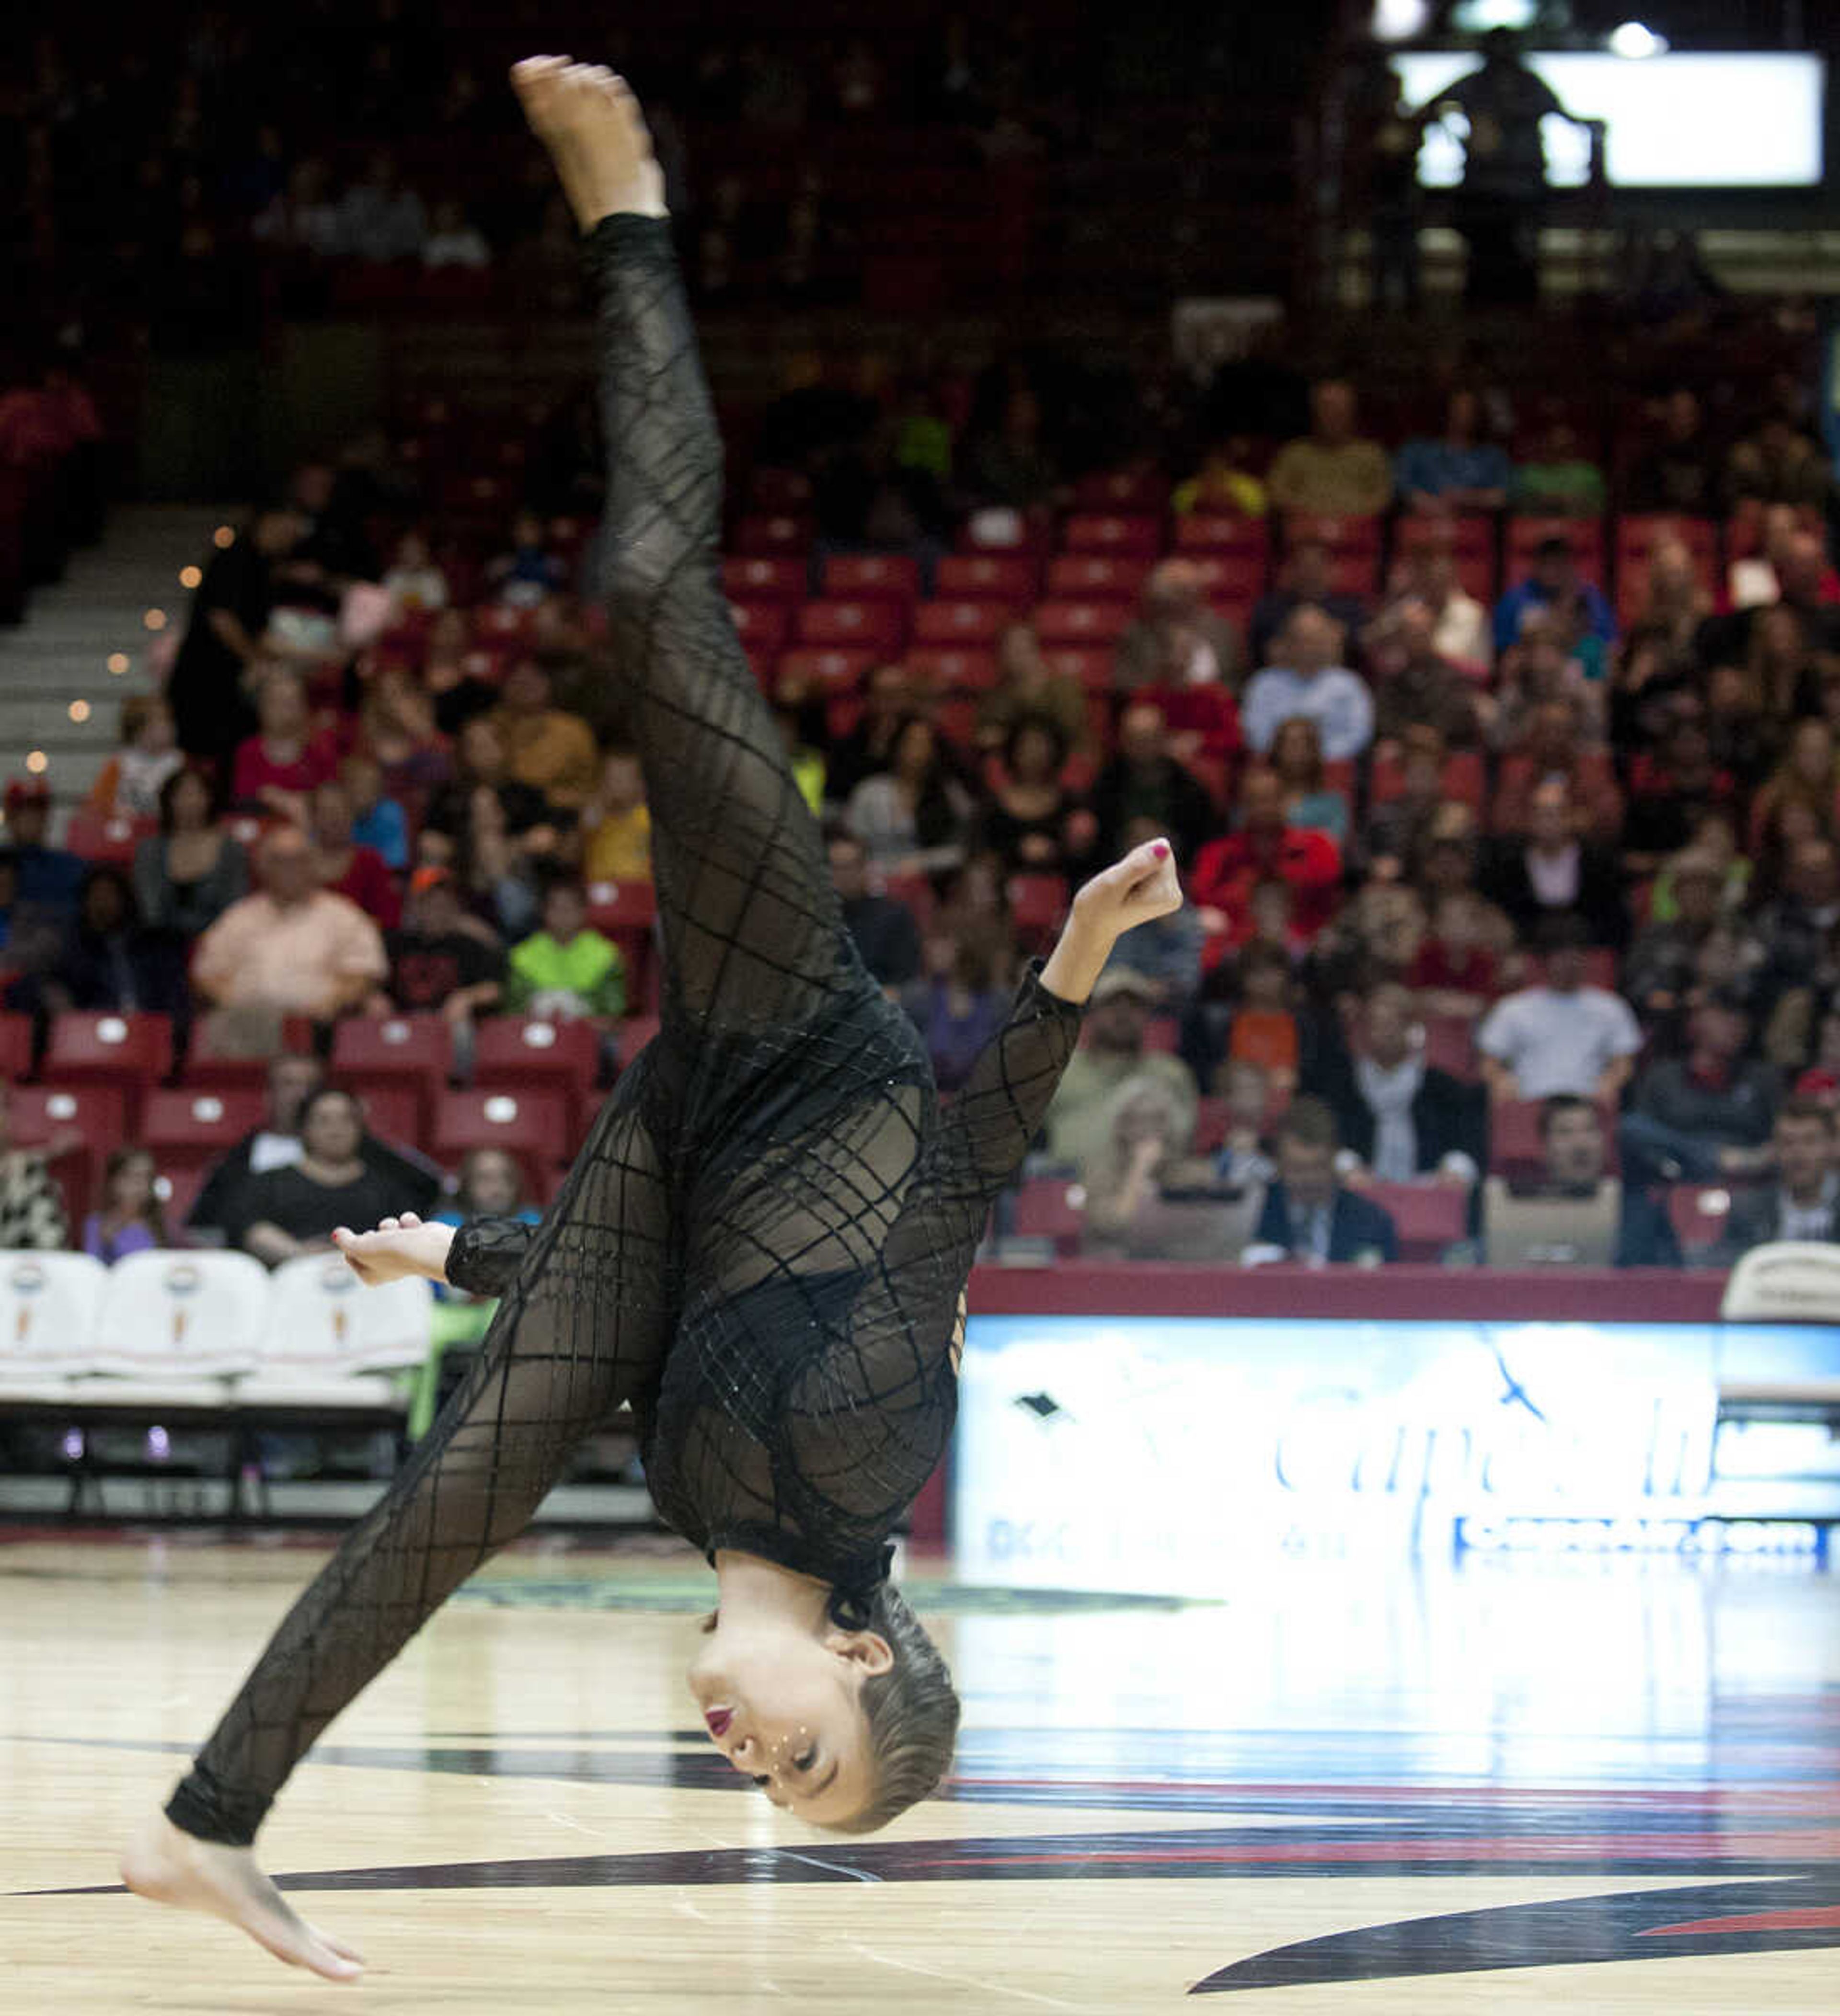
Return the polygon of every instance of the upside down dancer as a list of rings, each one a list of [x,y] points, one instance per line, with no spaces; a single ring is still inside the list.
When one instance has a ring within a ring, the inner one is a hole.
[[[714,1743],[776,1804],[820,1826],[866,1832],[932,1791],[949,1767],[960,1708],[943,1661],[888,1579],[888,1536],[942,1456],[953,1420],[966,1280],[990,1204],[1021,1164],[1076,1041],[1083,1003],[1121,933],[1181,903],[1168,844],[1144,845],[1082,888],[1053,954],[1024,980],[1010,1013],[950,1109],[942,1110],[918,1035],[862,967],[844,929],[819,837],[732,628],[716,564],[722,455],[668,232],[661,180],[636,101],[607,71],[542,57],[517,66],[513,80],[574,209],[598,293],[608,482],[609,617],[650,803],[665,978],[661,1032],[621,1077],[550,1213],[538,1227],[484,1219],[452,1229],[404,1218],[338,1242],[366,1280],[422,1274],[501,1299],[476,1366],[393,1485],[293,1605],[186,1777],[123,1856],[124,1879],[142,1895],[221,1915],[284,1960],[338,1981],[358,1976],[360,1957],[297,1916],[256,1863],[251,1844],[272,1799],[308,1747],[474,1570],[523,1531],[582,1441],[629,1401],[658,1510],[715,1568],[717,1618],[688,1676]]]

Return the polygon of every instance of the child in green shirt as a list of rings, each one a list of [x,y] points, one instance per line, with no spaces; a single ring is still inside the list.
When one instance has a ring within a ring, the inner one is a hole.
[[[505,991],[506,1006],[513,1012],[558,1017],[592,1016],[619,1018],[627,1006],[625,962],[618,945],[586,926],[587,904],[581,884],[564,877],[551,884],[543,898],[541,931],[512,948]]]

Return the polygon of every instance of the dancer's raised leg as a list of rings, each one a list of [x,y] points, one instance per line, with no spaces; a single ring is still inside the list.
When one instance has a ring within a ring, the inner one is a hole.
[[[618,675],[629,689],[653,824],[654,869],[666,957],[668,1012],[722,1033],[808,1021],[848,983],[838,958],[847,942],[817,826],[790,772],[782,741],[736,638],[718,573],[722,451],[664,216],[661,179],[638,106],[624,83],[605,70],[541,58],[513,72],[532,126],[549,147],[583,232],[599,293],[601,391],[608,461],[607,542],[610,628]]]
[[[250,1845],[273,1797],[320,1732],[396,1654],[466,1576],[524,1529],[581,1442],[647,1381],[661,1361],[670,1321],[669,1203],[664,1160],[641,1111],[648,1074],[641,1069],[624,1078],[501,1301],[474,1370],[383,1499],[353,1530],[286,1618],[166,1810],[140,1831],[122,1859],[124,1881],[147,1898],[211,1912],[238,1925],[279,1957],[338,1981],[356,1976],[357,1957],[297,1917],[256,1864]]]

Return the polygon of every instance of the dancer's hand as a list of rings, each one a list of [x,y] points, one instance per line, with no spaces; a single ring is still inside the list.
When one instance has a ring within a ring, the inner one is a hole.
[[[1156,840],[1140,846],[1086,884],[1074,897],[1071,918],[1117,938],[1137,925],[1173,913],[1182,907],[1183,899],[1172,848],[1166,840]]]
[[[455,1229],[447,1225],[425,1223],[412,1212],[383,1219],[376,1230],[358,1234],[344,1226],[333,1231],[333,1242],[365,1285],[376,1285],[416,1276],[437,1282],[445,1280],[445,1264]]]

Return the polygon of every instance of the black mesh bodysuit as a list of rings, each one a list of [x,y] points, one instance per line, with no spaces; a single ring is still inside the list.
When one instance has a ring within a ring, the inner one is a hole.
[[[942,1114],[916,1032],[869,977],[845,932],[819,837],[734,635],[717,572],[721,453],[664,221],[623,215],[603,221],[586,243],[600,292],[609,494],[610,614],[650,805],[666,986],[660,1035],[621,1077],[550,1214],[535,1230],[484,1220],[461,1229],[448,1265],[455,1283],[502,1297],[475,1368],[389,1491],[295,1604],[167,1809],[175,1823],[201,1838],[247,1845],[296,1761],[470,1572],[524,1528],[582,1441],[628,1400],[637,1412],[649,1484],[664,1519],[700,1548],[744,1550],[831,1582],[843,1616],[869,1600],[885,1571],[884,1542],[942,1453],[956,1406],[951,1348],[959,1298],[991,1201],[1021,1162],[1076,1040],[1079,1013],[1030,979],[952,1109]]]

